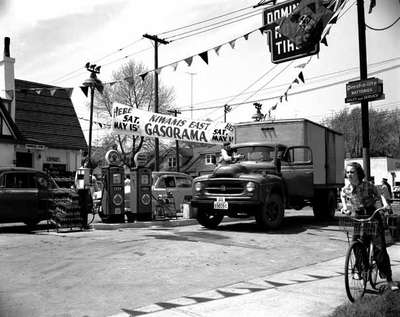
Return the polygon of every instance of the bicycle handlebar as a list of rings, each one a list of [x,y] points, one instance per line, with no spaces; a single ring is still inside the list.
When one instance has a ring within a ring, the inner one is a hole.
[[[361,223],[368,222],[372,221],[372,220],[375,216],[375,215],[381,211],[385,211],[386,209],[385,207],[381,207],[377,209],[376,209],[370,217],[361,219],[356,218],[352,217],[353,220]]]

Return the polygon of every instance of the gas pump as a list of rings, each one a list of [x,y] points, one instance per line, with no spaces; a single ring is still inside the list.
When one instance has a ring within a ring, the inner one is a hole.
[[[130,202],[131,212],[135,214],[135,218],[140,221],[152,220],[153,217],[152,212],[152,195],[151,191],[152,181],[152,170],[143,166],[147,161],[147,154],[138,151],[134,158],[136,167],[131,171],[131,179],[130,186],[131,184]]]
[[[116,221],[114,222],[124,222],[124,170],[122,166],[120,166],[121,160],[119,153],[115,150],[111,150],[106,153],[105,157],[106,161],[109,165],[102,168],[103,189],[102,200],[102,211],[98,213],[104,222]]]

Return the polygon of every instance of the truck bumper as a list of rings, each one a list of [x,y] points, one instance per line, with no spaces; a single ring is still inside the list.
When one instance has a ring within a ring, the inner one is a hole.
[[[214,203],[217,199],[192,199],[191,204],[192,207],[201,209],[212,210],[216,213],[221,213],[227,215],[243,214],[254,215],[259,208],[261,203],[257,201],[243,200],[237,200],[225,199],[228,204],[228,209],[214,209]]]

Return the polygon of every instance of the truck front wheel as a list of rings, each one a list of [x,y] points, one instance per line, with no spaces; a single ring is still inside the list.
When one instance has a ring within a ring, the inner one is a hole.
[[[260,210],[256,214],[256,221],[258,225],[264,229],[277,229],[281,224],[283,220],[284,216],[284,209],[282,199],[279,194],[272,194],[264,205],[260,207]]]
[[[220,224],[223,219],[224,215],[208,209],[201,209],[199,208],[197,212],[197,220],[199,224],[209,229],[214,229]]]

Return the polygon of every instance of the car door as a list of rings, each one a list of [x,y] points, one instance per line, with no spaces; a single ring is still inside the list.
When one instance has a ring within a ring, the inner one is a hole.
[[[178,209],[182,203],[191,201],[192,193],[192,179],[190,176],[186,176],[182,175],[183,176],[175,176],[176,186],[176,195],[175,202]]]
[[[11,171],[4,174],[4,203],[10,207],[6,209],[4,222],[14,222],[25,221],[26,219],[30,219],[37,209],[38,205],[38,190],[35,186],[33,179],[33,174],[25,171]]]
[[[287,190],[289,197],[295,197],[297,196],[305,198],[309,198],[313,197],[313,168],[312,153],[310,148],[305,146],[294,146],[287,149],[281,162],[281,170],[282,176],[286,184]]]
[[[0,176],[0,222],[8,222],[12,217],[12,210],[15,210],[15,206],[13,206],[13,202],[11,198],[10,192],[5,185],[6,173],[7,172],[3,172]]]

